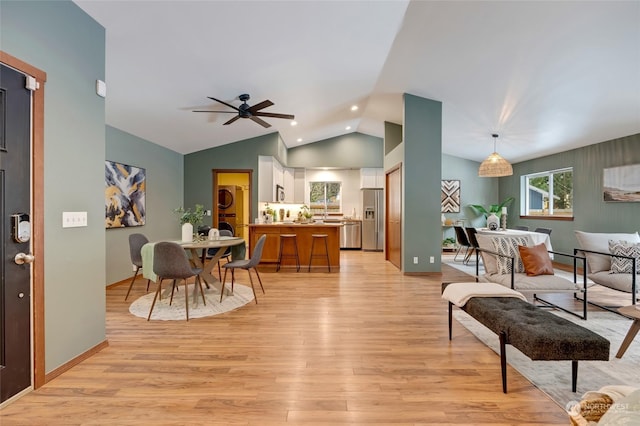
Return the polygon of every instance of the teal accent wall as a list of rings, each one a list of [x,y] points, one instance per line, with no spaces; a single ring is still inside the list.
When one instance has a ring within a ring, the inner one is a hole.
[[[553,170],[573,166],[574,190],[574,221],[568,221],[521,219],[517,217],[509,218],[509,225],[527,225],[531,229],[538,227],[552,228],[551,240],[554,250],[571,253],[578,244],[573,230],[580,230],[590,232],[631,232],[640,231],[640,203],[616,203],[603,201],[602,181],[604,168],[636,164],[640,164],[640,134],[636,134],[519,163],[513,165],[514,173],[511,177],[499,178],[499,186],[500,200],[512,195],[517,198],[511,210],[517,211],[521,201],[520,192],[520,184],[521,176],[537,172]],[[560,257],[559,261],[565,260]]]
[[[173,211],[183,204],[184,171],[183,166],[183,155],[107,125],[106,130],[106,142],[105,159],[143,168],[146,173],[146,224],[140,227],[116,228],[106,229],[106,284],[115,283],[133,276],[129,250],[128,236],[134,233],[143,233],[151,242],[166,239],[180,239],[181,235],[178,215]]]
[[[105,101],[94,92],[96,79],[105,79],[105,30],[71,1],[3,1],[0,5],[0,37],[2,50],[47,73],[44,114],[44,222],[45,236],[44,259],[35,260],[44,263],[45,285],[45,371],[50,372],[105,340],[105,246],[104,173],[105,139]],[[87,211],[88,226],[79,228],[62,228],[62,211]]]
[[[402,272],[440,272],[442,231],[441,226],[441,211],[440,204],[442,168],[441,154],[442,150],[442,103],[409,94],[404,94],[404,110],[403,139],[404,143],[403,178],[403,223]],[[419,264],[412,263],[415,256],[419,258]],[[434,257],[435,263],[429,263],[430,256]]]
[[[311,168],[316,167],[357,168],[378,168],[383,166],[384,161],[383,140],[380,138],[355,132],[350,134],[336,137],[288,149],[288,162],[284,163],[289,167]]]
[[[252,211],[249,217],[255,217],[258,201],[258,155],[274,156],[283,162],[282,156],[286,157],[286,149],[281,148],[285,145],[277,132],[193,153],[184,156],[184,208],[202,204],[207,209],[212,209],[213,193],[213,169],[253,169],[252,194]],[[205,221],[210,225],[210,217],[209,222]]]
[[[384,154],[387,155],[391,153],[396,147],[402,143],[402,125],[397,124],[389,122],[384,122]]]
[[[461,207],[459,213],[444,213],[445,218],[450,218],[454,220],[465,219],[465,226],[480,227],[484,227],[486,223],[484,216],[476,214],[470,207],[471,204],[478,204],[486,206],[491,204],[495,204],[498,197],[498,179],[492,178],[482,178],[478,177],[478,169],[481,163],[444,154],[442,156],[442,180],[460,180],[460,187]]]
[[[346,168],[379,167],[383,166],[382,139],[358,133],[354,133],[309,144],[294,148],[288,149],[278,132],[184,155],[184,207],[194,206],[196,203],[204,205],[206,209],[212,209],[212,196],[213,186],[212,169],[253,169],[252,196],[252,211],[250,217],[254,217],[258,203],[258,155],[275,156],[280,163],[288,167],[333,167]]]

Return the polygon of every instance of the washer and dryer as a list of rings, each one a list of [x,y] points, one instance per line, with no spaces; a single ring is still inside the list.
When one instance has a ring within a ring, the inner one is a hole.
[[[218,229],[221,230],[225,229],[231,231],[235,237],[238,235],[237,231],[239,226],[243,226],[243,192],[242,187],[233,185],[218,186]]]

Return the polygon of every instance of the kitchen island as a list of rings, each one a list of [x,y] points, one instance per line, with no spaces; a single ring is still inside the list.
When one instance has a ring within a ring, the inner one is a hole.
[[[271,224],[249,224],[249,239],[250,255],[258,239],[263,235],[267,236],[264,246],[260,264],[262,266],[270,264],[275,267],[277,263],[280,245],[279,234],[296,234],[301,271],[306,270],[309,265],[309,259],[312,241],[312,234],[328,234],[327,240],[331,265],[331,270],[339,270],[340,264],[340,230],[343,225],[339,223],[275,223]],[[326,270],[326,263],[320,258],[314,258],[311,269]],[[296,270],[295,259],[283,259],[281,268]],[[324,254],[324,244],[318,239],[314,248],[315,254]],[[289,253],[289,249],[285,248],[285,253]]]

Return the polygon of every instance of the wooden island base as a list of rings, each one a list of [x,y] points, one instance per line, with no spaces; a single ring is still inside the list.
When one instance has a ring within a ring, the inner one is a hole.
[[[328,234],[327,240],[332,272],[340,270],[340,234],[341,224],[319,224],[315,223],[307,224],[292,224],[277,223],[273,224],[249,224],[249,239],[250,255],[258,239],[263,235],[267,236],[263,250],[260,266],[277,266],[280,243],[279,234],[296,234],[301,272],[308,270],[312,239],[312,234]],[[311,267],[312,271],[328,270],[323,259],[314,257]],[[286,258],[282,260],[281,269],[290,270],[296,268],[295,259]],[[316,241],[314,254],[324,254],[324,244],[317,244],[322,241]],[[287,247],[285,253],[290,253]]]

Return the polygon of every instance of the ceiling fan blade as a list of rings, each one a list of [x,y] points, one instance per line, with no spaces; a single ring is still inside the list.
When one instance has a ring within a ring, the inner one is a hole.
[[[237,114],[236,116],[224,123],[222,124],[224,125],[228,125],[234,122],[240,118],[239,114],[238,116]]]
[[[254,115],[254,116],[249,117],[251,120],[257,123],[266,128],[272,127],[271,126],[271,125],[263,120],[259,118]]]
[[[251,113],[254,113],[261,109],[267,108],[268,107],[274,105],[270,100],[266,100],[252,106],[248,109]]]
[[[214,113],[230,113],[237,114],[237,111],[223,111],[205,110],[194,110],[191,112],[197,112]]]
[[[212,97],[207,97],[210,99],[225,105],[237,111],[239,111],[239,109],[235,106],[223,101]]]
[[[258,112],[254,113],[255,116],[259,116],[276,118],[289,119],[294,119],[294,115],[288,114],[271,113],[265,112]]]

